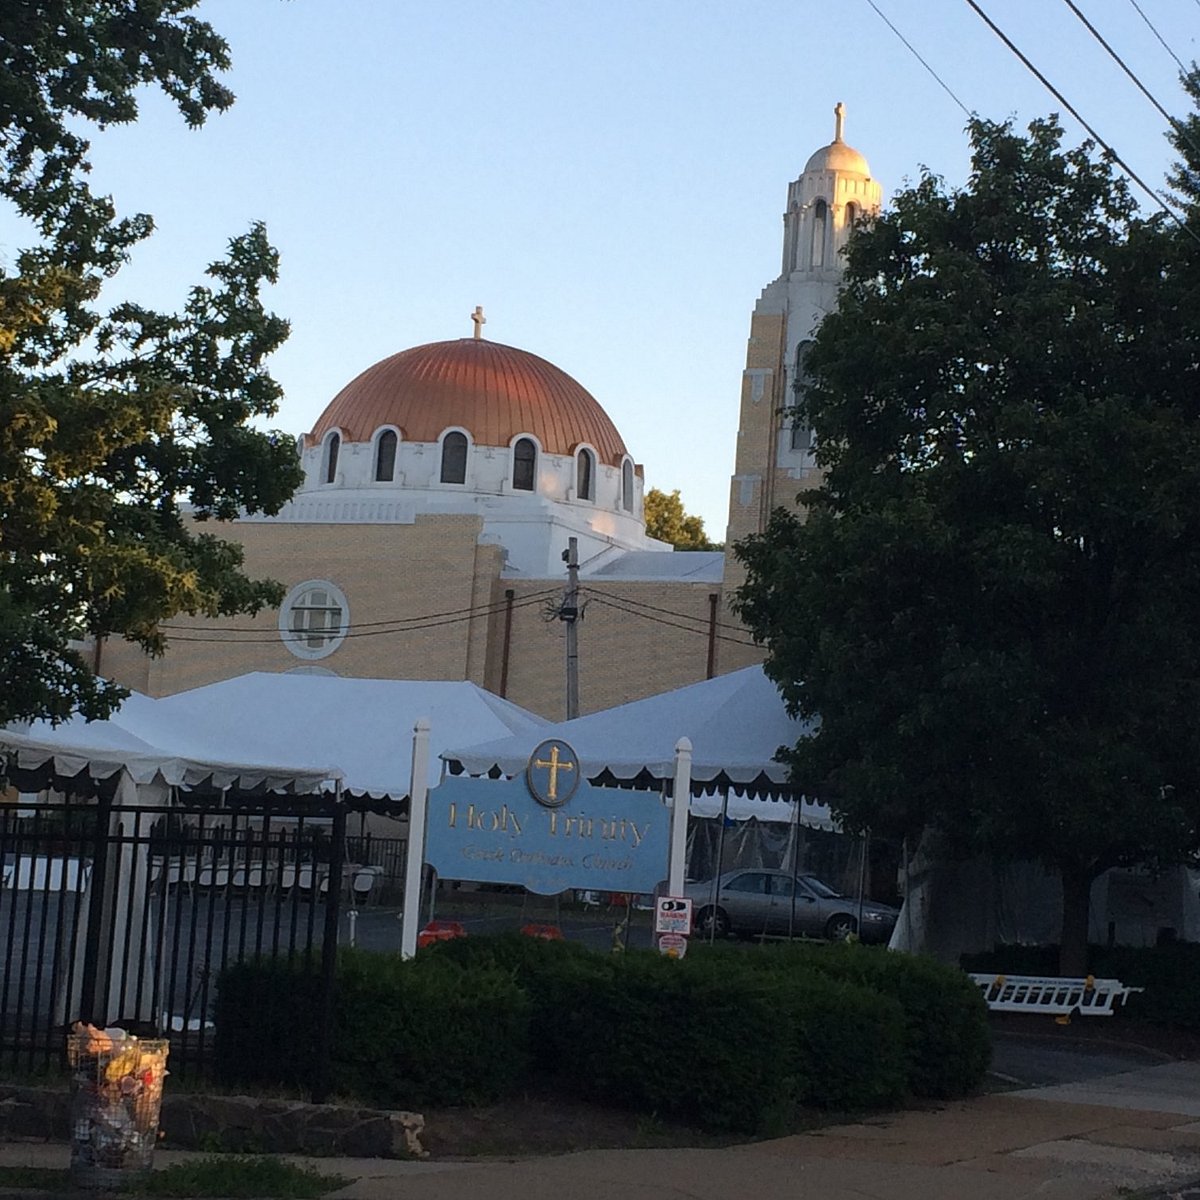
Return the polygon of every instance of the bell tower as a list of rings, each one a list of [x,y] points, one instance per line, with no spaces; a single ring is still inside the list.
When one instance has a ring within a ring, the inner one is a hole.
[[[787,189],[781,274],[763,290],[753,311],[743,380],[735,468],[731,486],[726,545],[763,530],[774,507],[791,506],[798,492],[818,482],[810,431],[797,425],[785,411],[793,404],[796,383],[803,380],[805,350],[824,316],[835,307],[842,274],[841,252],[856,221],[880,211],[882,186],[872,178],[866,159],[844,141],[845,105],[836,104],[834,140],[811,155],[802,173]]]

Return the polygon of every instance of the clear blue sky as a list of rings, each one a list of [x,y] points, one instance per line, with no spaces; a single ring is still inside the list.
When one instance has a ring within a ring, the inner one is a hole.
[[[715,536],[723,536],[749,316],[759,292],[778,272],[785,189],[813,150],[831,140],[834,102],[847,104],[846,140],[865,154],[888,195],[925,165],[958,185],[968,169],[963,113],[863,0],[296,0],[205,0],[198,10],[232,43],[234,108],[191,133],[160,96],[147,96],[139,124],[94,138],[95,177],[124,210],[154,213],[159,230],[111,292],[174,308],[228,238],[261,218],[282,255],[282,277],[269,302],[292,322],[292,336],[273,364],[287,394],[277,424],[295,434],[307,430],[332,396],[358,372],[390,353],[424,342],[470,335],[471,308],[485,306],[488,337],[546,356],[580,381],[607,408],[651,485],[679,490]],[[1160,187],[1170,160],[1162,119],[1060,0],[987,0],[988,12],[1147,181]],[[962,0],[876,0],[968,107],[988,117],[1028,119],[1060,108]],[[1127,0],[1076,1],[1171,112],[1183,106],[1175,64]],[[1200,0],[1137,0],[1184,62],[1199,56]],[[1085,136],[1068,117],[1069,140]]]

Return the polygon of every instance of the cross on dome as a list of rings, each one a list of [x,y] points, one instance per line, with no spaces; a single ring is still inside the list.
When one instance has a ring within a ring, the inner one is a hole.
[[[482,340],[482,326],[487,322],[482,307],[477,305],[471,315],[471,319],[474,324],[474,340]]]
[[[845,105],[840,101],[834,106],[835,122],[835,142],[843,142],[845,111],[846,113]]]

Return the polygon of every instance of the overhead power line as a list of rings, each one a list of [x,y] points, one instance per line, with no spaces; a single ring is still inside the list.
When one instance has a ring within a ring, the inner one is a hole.
[[[591,603],[604,607],[608,607],[629,616],[634,616],[644,620],[704,636],[709,636],[709,629],[705,627],[694,627],[630,607],[612,598],[593,595],[590,599]],[[712,635],[717,640],[759,649],[758,644],[747,638],[738,638],[725,634],[716,633]]]
[[[623,595],[618,598],[620,602],[667,616],[699,622],[703,623],[705,629],[712,625],[720,629],[727,629],[744,635],[747,631],[744,626],[736,623],[718,621],[713,623],[710,617],[688,613],[684,613],[654,605]]]
[[[967,116],[971,117],[972,113],[963,102],[922,55],[916,49],[878,6],[874,0],[865,0],[868,4],[888,27]]]
[[[345,639],[409,634],[423,630],[467,622],[482,616],[498,614],[506,611],[507,601],[476,610],[463,610],[462,615],[436,617],[400,627],[364,629],[353,626],[344,634]],[[233,645],[279,644],[280,634],[267,635],[263,629],[253,629],[253,633],[266,636],[250,637],[226,637],[231,630],[216,628],[208,630],[198,626],[189,628],[189,632],[208,636],[190,636],[168,632],[168,641],[175,642],[217,643],[224,642]],[[514,610],[545,602],[546,593],[542,592],[514,601],[512,605]],[[331,630],[292,631],[300,636],[306,632],[336,634],[341,631]]]
[[[1137,0],[1130,0],[1131,4],[1154,35],[1175,61],[1182,73],[1187,74],[1187,69],[1179,57],[1165,40],[1137,2]],[[1196,1],[1200,5],[1200,0]]]
[[[377,621],[355,623],[353,628],[357,630],[385,626],[409,624],[458,615],[484,615],[491,611],[501,611],[506,605],[508,601],[497,601],[482,605],[476,605],[461,609],[385,619]],[[224,633],[233,632],[259,634],[264,632],[263,627],[221,626],[219,632]],[[522,603],[558,593],[559,589],[549,588],[528,594],[516,603]],[[166,632],[177,630],[187,632],[193,632],[203,627],[189,625],[173,625],[169,623],[163,623],[158,627]]]
[[[1063,0],[1080,21],[1165,119],[1169,122],[1181,139],[1196,153],[1200,155],[1200,151],[1188,135],[1187,130],[1156,98],[1110,44],[1099,32],[1073,0]]]
[[[975,0],[965,1],[1009,49],[1083,127],[1089,135],[1155,203],[1158,207],[1195,241],[1200,245],[1200,236],[1173,211],[1156,192],[1152,190],[1115,150],[1085,119],[1081,114],[995,23]]]

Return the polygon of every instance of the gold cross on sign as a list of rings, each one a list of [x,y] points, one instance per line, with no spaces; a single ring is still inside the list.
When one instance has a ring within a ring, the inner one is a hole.
[[[557,779],[559,771],[574,771],[574,763],[560,761],[559,754],[559,749],[558,745],[552,745],[549,760],[535,759],[533,766],[549,769],[549,785],[547,796],[548,800],[555,800],[557,796]]]
[[[482,327],[486,322],[482,307],[477,305],[471,315],[471,319],[474,324],[474,336],[475,340],[482,340]]]

